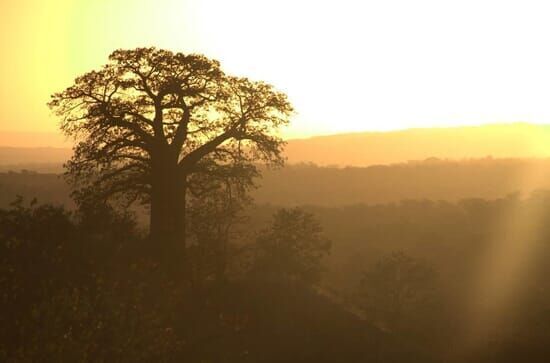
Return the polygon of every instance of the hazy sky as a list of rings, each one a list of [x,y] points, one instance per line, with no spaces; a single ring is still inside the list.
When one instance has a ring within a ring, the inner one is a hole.
[[[0,63],[0,130],[55,131],[58,125],[45,105],[51,93],[70,85],[75,76],[103,64],[112,49],[152,45],[187,52],[200,52],[219,60],[227,72],[267,81],[288,93],[298,112],[292,126],[285,134],[291,137],[360,130],[384,130],[424,126],[474,124],[520,121],[550,123],[550,6],[544,1],[477,1],[345,0],[334,1],[188,0],[3,0],[0,4]]]

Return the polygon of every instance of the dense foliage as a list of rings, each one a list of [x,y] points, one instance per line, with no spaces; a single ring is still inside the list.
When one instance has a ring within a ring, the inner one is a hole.
[[[71,212],[59,207],[18,202],[0,213],[3,308],[11,313],[2,316],[2,355],[15,361],[27,357],[70,357],[87,352],[80,360],[158,360],[187,359],[191,361],[242,361],[245,350],[251,362],[273,356],[273,360],[323,361],[318,357],[335,358],[322,348],[335,344],[350,354],[348,361],[378,353],[390,360],[389,351],[398,355],[406,351],[416,358],[424,354],[440,362],[515,362],[520,361],[543,362],[549,353],[546,342],[550,321],[550,292],[547,287],[550,229],[545,221],[550,215],[550,196],[542,191],[525,198],[515,195],[491,200],[467,199],[456,201],[407,200],[396,203],[340,206],[336,208],[310,206],[299,209],[279,210],[278,206],[231,204],[224,193],[195,201],[190,206],[189,248],[194,276],[193,285],[182,290],[180,276],[164,269],[158,250],[137,232],[130,219],[98,205]],[[27,184],[26,195],[32,195],[34,185]],[[331,240],[330,254],[326,253],[327,240]],[[495,288],[510,288],[508,294]]]
[[[276,267],[277,257],[263,253],[260,261],[249,253],[242,274],[220,281],[209,275],[202,275],[202,283],[186,287],[180,283],[181,277],[164,264],[163,258],[149,241],[138,233],[130,216],[117,213],[107,206],[86,206],[73,213],[61,207],[28,203],[19,198],[9,208],[0,210],[0,309],[6,313],[0,316],[0,359],[7,362],[26,361],[60,361],[99,362],[124,361],[259,362],[299,361],[328,362],[338,360],[361,361],[379,356],[390,362],[399,362],[404,356],[421,357],[414,349],[382,333],[315,292],[310,274],[321,269],[320,254],[328,252],[328,245],[312,215],[296,209],[278,211],[266,233],[258,235],[244,251],[261,250],[268,239],[290,246],[285,252],[293,264],[279,266],[267,279],[256,273],[256,267],[263,264]],[[297,223],[289,227],[290,217],[298,217]],[[315,238],[308,238],[313,230]]]

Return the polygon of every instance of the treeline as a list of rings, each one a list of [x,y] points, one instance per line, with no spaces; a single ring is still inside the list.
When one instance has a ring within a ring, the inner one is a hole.
[[[47,203],[62,204],[70,208],[74,208],[74,203],[70,196],[70,188],[61,175],[52,173],[38,173],[34,171],[25,169],[17,172],[12,171],[4,173],[0,173],[0,207],[8,207],[11,202],[13,202],[15,197],[19,195],[29,200],[35,198],[42,203]]]
[[[254,193],[255,200],[259,203],[270,203],[278,205],[303,205],[340,206],[354,204],[372,204],[396,202],[406,199],[448,200],[455,201],[466,198],[496,199],[518,191],[528,193],[534,190],[550,188],[550,159],[503,159],[443,160],[432,158],[423,161],[365,167],[322,167],[311,164],[289,165],[279,170],[264,170],[262,179],[257,182],[261,186]]]
[[[550,189],[550,159],[480,159],[456,161],[433,159],[415,162],[367,167],[321,167],[311,164],[288,165],[283,168],[262,170],[263,177],[257,180],[258,188],[251,193],[257,203],[291,206],[299,205],[340,206],[354,204],[372,204],[396,202],[406,199],[422,199],[455,201],[466,198],[496,199],[517,192],[528,194],[536,189]],[[14,194],[37,198],[45,202],[60,202],[70,206],[69,189],[63,180],[54,174],[36,173],[29,171],[0,173],[0,206],[7,206]]]

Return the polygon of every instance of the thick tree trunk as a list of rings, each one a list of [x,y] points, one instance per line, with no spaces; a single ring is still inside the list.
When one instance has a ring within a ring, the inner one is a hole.
[[[169,181],[170,176],[160,172],[156,177],[152,184],[151,204],[150,227],[150,238],[160,245],[167,245],[171,239],[175,237],[175,218],[174,213],[176,208],[175,204],[174,195],[177,192],[171,186],[170,179]]]
[[[185,218],[186,186],[185,179],[178,170],[177,159],[168,157],[164,157],[158,162],[153,164],[152,175],[151,207],[150,222],[150,238],[158,247],[160,254],[170,259],[174,259],[183,265],[185,255],[185,235],[186,231],[185,226]]]

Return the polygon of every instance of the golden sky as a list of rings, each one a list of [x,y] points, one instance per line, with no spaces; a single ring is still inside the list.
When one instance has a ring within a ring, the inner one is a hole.
[[[383,130],[419,127],[523,121],[550,124],[550,54],[547,37],[550,32],[549,9],[545,1],[486,1],[404,0],[366,1],[231,0],[3,0],[0,4],[0,131],[56,131],[57,123],[45,105],[50,94],[70,85],[74,77],[103,64],[112,49],[155,46],[188,52],[198,52],[219,60],[227,72],[267,81],[287,93],[299,113],[284,135],[292,137],[363,130]]]

